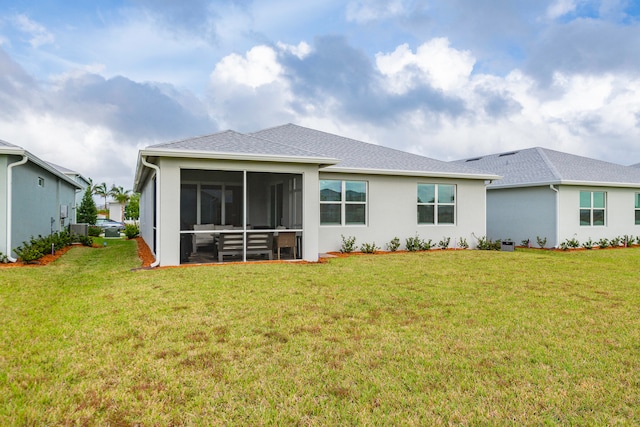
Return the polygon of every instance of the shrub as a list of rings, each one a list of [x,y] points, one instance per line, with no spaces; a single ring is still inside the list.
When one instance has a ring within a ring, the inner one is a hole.
[[[398,237],[394,237],[391,241],[386,244],[387,249],[392,252],[393,252],[397,251],[400,246],[400,241]]]
[[[559,245],[562,250],[566,250],[570,248],[577,248],[581,245],[580,244],[578,240],[574,238],[570,239],[567,239]]]
[[[430,250],[433,245],[431,239],[427,240],[424,240],[420,241],[419,249],[422,250]]]
[[[342,242],[340,252],[344,253],[348,253],[352,252],[355,248],[356,237],[352,236],[345,238],[345,236],[341,235],[341,238]]]
[[[615,247],[619,247],[622,240],[622,238],[620,237],[615,237],[610,240],[610,246]]]
[[[373,244],[365,243],[363,243],[360,248],[361,252],[366,253],[374,253],[380,248],[376,246],[375,242],[371,243]]]
[[[594,243],[590,237],[588,240],[583,243],[582,242],[582,247],[586,249],[592,249],[594,245]]]
[[[538,246],[541,248],[545,248],[545,247],[547,243],[547,239],[546,237],[542,238],[538,236],[536,238]]]
[[[8,257],[1,252],[0,253],[0,263],[8,263]]]
[[[21,261],[25,263],[30,263],[39,259],[46,254],[58,249],[71,245],[73,240],[71,234],[66,231],[60,231],[47,236],[40,235],[36,238],[32,236],[29,242],[23,242],[22,245],[15,249],[15,251]]]
[[[23,246],[18,246],[20,247],[15,248],[15,251],[21,261],[28,264],[33,262],[39,259],[44,256],[44,255],[37,246],[32,245],[26,242],[23,242]]]
[[[529,247],[530,243],[530,240],[528,239],[524,240],[521,241],[521,246],[525,247]]]
[[[600,238],[597,243],[600,249],[601,248],[607,248],[609,245],[609,240],[605,238]]]
[[[448,247],[450,243],[450,237],[443,237],[443,239],[438,242],[438,246],[443,249],[449,248]]]
[[[468,249],[469,247],[467,240],[465,238],[461,237],[458,242],[458,246],[463,249]]]
[[[495,242],[483,236],[483,237],[478,238],[478,242],[477,247],[478,250],[500,250],[501,246],[501,244],[499,240],[495,241]]]
[[[629,235],[624,235],[622,238],[623,245],[626,247],[627,247],[632,244],[633,244],[634,240],[635,240],[633,236]]]
[[[99,237],[102,232],[102,230],[100,227],[91,225],[88,228],[88,235],[94,237]]]
[[[131,239],[138,236],[140,232],[139,226],[136,224],[127,224],[126,223],[124,232],[127,238]]]
[[[410,237],[406,239],[405,244],[407,250],[413,252],[421,249],[421,242],[422,242],[418,235],[414,236],[416,237]]]
[[[84,246],[89,246],[89,247],[93,245],[93,238],[90,236],[75,236],[77,237],[77,241],[83,245]]]

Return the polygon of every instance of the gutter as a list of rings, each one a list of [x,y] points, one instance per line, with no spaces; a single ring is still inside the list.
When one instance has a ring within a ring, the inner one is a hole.
[[[156,227],[155,234],[156,246],[155,261],[149,266],[152,268],[159,266],[160,262],[160,250],[161,252],[160,235],[159,231],[160,229],[160,213],[161,209],[159,207],[161,206],[160,201],[160,170],[159,166],[153,164],[146,161],[146,160],[142,155],[140,158],[142,165],[143,165],[156,171],[156,182],[155,189],[156,193],[155,198],[156,205],[154,208],[156,217],[155,219]]]
[[[16,162],[9,164],[7,168],[7,227],[6,246],[8,254],[7,253],[7,258],[10,262],[15,263],[18,259],[11,257],[12,250],[11,245],[12,223],[12,169],[17,166],[25,164],[28,160],[28,156],[23,153],[22,155],[22,159]]]

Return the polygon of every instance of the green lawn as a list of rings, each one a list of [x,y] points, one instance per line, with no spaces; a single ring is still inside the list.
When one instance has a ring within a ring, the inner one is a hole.
[[[133,271],[139,264],[134,241],[110,240],[106,249],[76,248],[46,267],[0,269],[0,425],[446,425],[588,425],[640,425],[640,249],[558,252],[518,250],[514,253],[474,251],[444,251],[339,258],[323,264],[257,264]]]

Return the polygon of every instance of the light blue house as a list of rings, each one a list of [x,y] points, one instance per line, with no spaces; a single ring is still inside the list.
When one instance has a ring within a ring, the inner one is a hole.
[[[45,235],[65,229],[74,219],[77,193],[82,190],[82,186],[52,165],[42,160],[20,147],[0,140],[0,253],[8,256],[10,261],[15,261],[16,254],[12,251],[32,236]]]
[[[640,169],[542,148],[531,148],[471,158],[454,162],[501,175],[502,179],[495,180],[487,186],[487,236],[491,239],[510,239],[518,244],[527,239],[535,246],[538,238],[547,239],[547,247],[556,247],[566,240],[575,239],[582,243],[590,240],[610,239],[626,235],[640,235]]]

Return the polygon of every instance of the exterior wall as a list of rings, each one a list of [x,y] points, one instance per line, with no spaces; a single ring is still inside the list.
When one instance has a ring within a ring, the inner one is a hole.
[[[118,202],[110,202],[108,203],[109,213],[109,218],[114,221],[123,222],[124,220],[122,213],[122,205]]]
[[[319,217],[318,206],[318,177],[317,165],[293,164],[262,162],[220,161],[201,159],[190,159],[160,158],[158,165],[160,169],[160,202],[161,208],[159,228],[160,266],[180,265],[180,195],[181,169],[261,172],[301,174],[303,178],[303,225],[304,229],[302,254],[305,260],[314,261],[318,260],[318,221]],[[151,249],[152,237],[149,233],[149,212],[152,199],[149,195],[151,188],[147,185],[143,190],[141,198],[141,228],[145,240]],[[143,224],[143,214],[145,218]]]
[[[560,186],[560,219],[559,223],[560,235],[560,243],[568,239],[576,238],[581,244],[590,239],[596,241],[602,238],[609,239],[626,235],[640,235],[640,225],[635,225],[635,194],[640,192],[640,187],[635,188]],[[579,197],[580,191],[606,191],[606,214],[605,226],[580,226],[579,216],[580,204]]]
[[[476,241],[473,235],[480,237],[486,234],[486,188],[482,180],[445,179],[378,175],[365,175],[343,174],[322,172],[318,179],[356,180],[368,182],[367,197],[367,225],[332,226],[320,226],[320,239],[318,248],[321,253],[341,250],[341,235],[355,237],[357,249],[364,243],[374,243],[383,250],[387,250],[385,245],[397,236],[401,242],[401,248],[405,247],[406,238],[418,236],[425,240],[431,239],[434,245],[445,237],[450,237],[450,247],[454,247],[454,241],[464,238],[471,247],[475,247]],[[417,225],[417,187],[418,183],[456,184],[456,225]],[[319,217],[319,183],[314,190],[315,197],[313,208]]]
[[[557,214],[556,203],[556,192],[548,186],[532,187],[487,190],[487,237],[492,240],[503,239],[510,239],[517,244],[528,239],[532,245],[537,246],[537,237],[548,239],[545,247],[552,247],[557,246],[556,218]]]
[[[45,235],[65,229],[73,219],[73,210],[76,194],[76,188],[59,177],[39,167],[31,162],[12,168],[12,181],[13,185],[12,194],[12,219],[11,242],[12,250],[32,236]],[[67,218],[61,218],[61,206],[67,206]],[[38,178],[44,178],[44,186],[38,185]],[[6,217],[4,222],[6,227]]]

